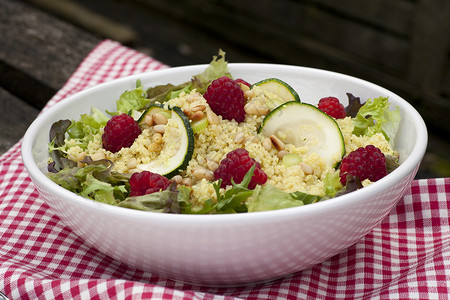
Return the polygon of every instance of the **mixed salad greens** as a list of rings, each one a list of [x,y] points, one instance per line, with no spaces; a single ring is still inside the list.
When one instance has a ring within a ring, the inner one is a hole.
[[[54,123],[50,131],[50,139],[49,150],[51,154],[47,176],[60,186],[83,197],[104,203],[121,207],[156,212],[192,214],[229,213],[240,213],[272,210],[299,206],[321,201],[354,191],[362,186],[358,178],[349,178],[345,187],[340,183],[338,172],[328,174],[324,180],[325,196],[312,195],[301,192],[287,193],[271,185],[259,185],[253,190],[247,189],[254,171],[254,166],[249,170],[242,181],[225,190],[220,188],[220,181],[212,182],[216,193],[216,199],[207,199],[201,209],[193,209],[190,199],[190,187],[172,182],[166,190],[141,196],[129,197],[130,188],[129,181],[131,174],[113,171],[114,163],[107,159],[94,160],[88,156],[81,160],[82,166],[67,157],[68,150],[75,146],[86,149],[112,116],[124,113],[132,115],[144,111],[156,104],[162,104],[176,97],[182,92],[188,93],[195,90],[203,94],[212,81],[223,76],[231,77],[223,50],[219,52],[203,72],[194,76],[191,80],[179,85],[166,84],[146,89],[138,79],[135,89],[124,92],[116,102],[117,111],[104,113],[93,106],[90,114],[82,114],[78,120],[61,120]],[[354,134],[361,136],[371,136],[377,133],[382,133],[388,141],[393,141],[400,121],[399,109],[392,109],[386,97],[373,98],[362,104],[359,98],[348,93],[349,105],[345,108],[347,115],[352,117],[354,125]],[[396,156],[386,156],[388,173],[398,167]]]

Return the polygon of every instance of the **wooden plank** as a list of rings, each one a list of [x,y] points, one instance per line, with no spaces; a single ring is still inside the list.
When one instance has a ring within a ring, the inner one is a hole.
[[[372,0],[368,1],[354,0],[342,0],[338,1],[332,0],[311,0],[311,2],[321,6],[325,9],[330,9],[332,13],[341,15],[347,18],[350,18],[359,23],[378,27],[382,30],[388,31],[401,36],[408,36],[410,33],[410,28],[412,24],[411,14],[414,14],[415,5],[414,1],[402,0]]]
[[[58,19],[47,14],[20,1],[2,0],[0,4],[0,24],[2,28],[0,38],[0,85],[8,89],[11,93],[38,108],[42,108],[54,93],[62,87],[69,77],[76,69],[84,57],[99,43],[100,39]]]
[[[414,26],[412,29],[413,35],[411,45],[410,64],[407,73],[407,80],[413,84],[417,93],[424,91],[427,93],[434,91],[439,94],[441,87],[441,82],[443,82],[449,67],[448,56],[450,52],[450,1],[446,0],[436,0],[432,1],[424,0],[418,0],[417,5],[416,12],[414,16]]]
[[[11,94],[0,86],[0,128],[1,132],[0,137],[0,155],[2,154],[22,138],[28,127],[37,116],[39,111],[39,110],[35,108]]]
[[[367,24],[400,35],[408,35],[412,21],[410,16],[414,11],[414,4],[412,1],[398,0],[373,0],[369,1],[353,0],[321,0],[299,1],[277,1],[265,0],[259,1],[255,6],[255,1],[247,0],[229,0],[219,4],[226,10],[252,18],[257,18],[283,27],[290,27],[300,22],[303,18],[300,7],[309,7],[327,11],[331,14],[352,20],[361,24]],[[202,1],[202,3],[209,2],[213,3],[213,1]]]
[[[123,44],[130,44],[136,42],[138,35],[136,31],[126,24],[117,22],[102,15],[89,10],[75,2],[68,0],[28,0],[28,2],[40,8],[66,20],[69,22],[87,30],[91,32],[95,32],[105,37],[119,42]]]
[[[362,59],[374,62],[381,68],[386,68],[400,73],[406,66],[406,59],[409,48],[407,40],[391,33],[365,23],[357,22],[310,4],[301,2],[281,1],[278,6],[269,2],[264,2],[257,7],[268,6],[272,12],[266,16],[247,13],[234,7],[229,7],[226,3],[210,1],[178,1],[148,0],[135,0],[159,12],[169,14],[174,18],[184,20],[194,26],[201,27],[219,37],[250,48],[283,61],[283,57],[288,58],[290,63],[303,63],[294,59],[299,57],[297,49],[301,49],[306,39],[314,41],[318,49],[313,49],[311,53],[326,47],[338,50]],[[280,11],[283,3],[285,12]]]

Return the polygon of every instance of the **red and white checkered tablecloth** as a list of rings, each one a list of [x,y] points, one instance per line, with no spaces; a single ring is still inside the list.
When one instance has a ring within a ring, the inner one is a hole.
[[[0,157],[0,289],[12,299],[147,299],[151,298],[160,299],[301,299],[448,299],[450,292],[450,178],[416,180],[396,207],[376,228],[356,244],[345,251],[320,264],[282,279],[261,285],[233,288],[210,288],[188,285],[157,276],[123,264],[101,253],[87,244],[62,223],[38,194],[25,169],[20,154],[21,141]],[[168,67],[160,62],[115,42],[107,40],[99,44],[85,59],[63,88],[51,99],[45,109],[69,95],[102,82],[129,75]]]

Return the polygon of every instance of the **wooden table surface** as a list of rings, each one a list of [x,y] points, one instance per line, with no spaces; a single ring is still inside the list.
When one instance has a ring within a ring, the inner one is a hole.
[[[0,134],[0,154],[6,151],[22,137],[28,127],[48,100],[61,88],[83,59],[102,39],[79,29],[25,3],[19,1],[3,0],[0,3],[0,24],[1,28],[0,43]]]
[[[28,127],[48,100],[61,88],[83,59],[103,38],[83,30],[25,2],[10,0],[0,0],[0,60],[0,155],[21,139]],[[450,159],[445,153],[450,153],[450,145],[447,140],[430,132],[429,148],[416,178],[449,177],[449,169],[438,170],[433,166],[437,164],[449,166]],[[164,63],[170,63],[158,58]]]

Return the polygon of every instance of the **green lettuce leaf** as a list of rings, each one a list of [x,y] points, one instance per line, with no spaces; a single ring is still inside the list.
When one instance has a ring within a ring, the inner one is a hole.
[[[65,168],[61,170],[58,172],[51,172],[46,174],[48,178],[49,178],[56,183],[66,189],[70,191],[75,193],[79,193],[81,189],[81,182],[75,176],[79,169],[78,167],[73,167],[69,168]]]
[[[67,128],[67,132],[69,139],[72,139],[69,144],[67,139],[64,144],[58,149],[65,153],[69,147],[78,146],[84,149],[86,149],[90,141],[93,141],[94,137],[106,124],[109,119],[107,116],[98,109],[92,106],[90,114],[82,114],[79,120],[71,122],[70,126]]]
[[[145,195],[133,197],[128,197],[117,205],[121,207],[145,211],[159,212],[164,213],[181,213],[180,203],[185,203],[188,190],[184,189],[176,189],[176,184],[174,183],[166,190]]]
[[[242,213],[248,211],[247,207],[245,203],[247,199],[252,195],[254,191],[247,188],[250,182],[253,175],[255,168],[254,164],[248,171],[244,177],[241,183],[237,184],[232,180],[233,187],[231,189],[227,189],[223,195],[220,192],[221,180],[214,184],[215,189],[217,197],[216,212],[219,213]]]
[[[335,197],[335,196],[343,187],[342,183],[341,185],[340,179],[339,172],[332,172],[334,173],[329,172],[325,177],[323,181],[324,185],[324,191],[327,196],[331,198]]]
[[[191,80],[178,85],[168,84],[152,87],[147,90],[147,97],[149,100],[147,107],[157,102],[163,103],[178,96],[182,92],[189,93],[194,89],[203,94],[211,82],[216,79],[223,76],[227,76],[231,78],[228,68],[228,64],[225,58],[225,52],[220,49],[218,55],[214,57],[206,69],[202,73],[192,76]]]
[[[221,190],[222,179],[213,183],[214,188],[216,193],[217,201],[213,202],[213,200],[211,199],[206,200],[202,208],[198,210],[193,210],[190,204],[183,205],[182,209],[182,213],[189,214],[212,214],[243,213],[248,211],[246,203],[246,200],[253,195],[254,191],[247,188],[254,173],[255,165],[253,165],[245,175],[241,183],[237,184],[232,180],[232,187],[223,192]]]
[[[251,200],[248,205],[248,211],[251,212],[263,211],[276,210],[280,209],[301,206],[305,203],[301,200],[296,198],[294,194],[286,193],[275,187],[271,185],[265,185],[263,186],[257,186]],[[296,195],[301,198],[300,194]]]
[[[127,113],[133,110],[141,110],[151,101],[147,98],[147,94],[143,87],[143,86],[140,80],[137,80],[136,84],[136,88],[132,90],[123,92],[120,97],[116,103],[118,112]]]
[[[88,157],[81,162],[88,164],[84,168],[76,167],[68,167],[63,169],[56,173],[47,173],[47,176],[53,181],[59,185],[81,196],[109,204],[115,205],[124,200],[128,192],[127,186],[130,175],[112,171],[113,163],[106,159],[94,161]]]
[[[387,97],[378,97],[380,98],[368,99],[366,102],[359,110],[355,118],[352,119],[354,124],[354,129],[353,133],[358,136],[365,135],[369,137],[377,133],[382,133],[386,138],[386,139],[392,143],[395,137],[400,121],[400,112],[398,106],[395,110],[390,110],[390,104]]]
[[[232,78],[231,74],[229,73],[228,64],[225,58],[225,52],[220,49],[217,56],[213,56],[213,58],[208,67],[201,73],[192,77],[192,86],[198,91],[203,94],[206,90],[210,83],[214,80],[220,77],[225,76]]]

